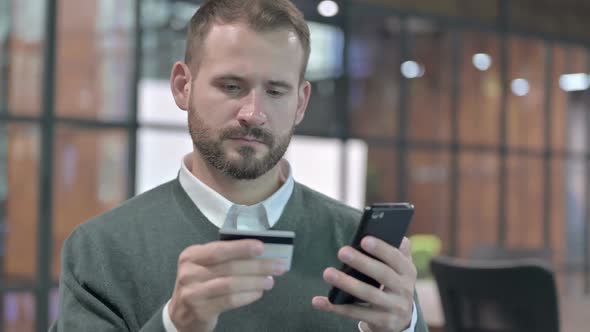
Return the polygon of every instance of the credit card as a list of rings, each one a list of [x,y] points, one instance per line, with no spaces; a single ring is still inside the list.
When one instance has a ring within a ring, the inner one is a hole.
[[[241,230],[233,229],[220,229],[219,234],[219,240],[229,241],[233,240],[252,239],[259,240],[264,243],[264,247],[263,254],[257,258],[264,259],[277,259],[282,261],[287,268],[287,271],[290,270],[293,252],[295,232],[289,231],[268,230],[260,231]]]

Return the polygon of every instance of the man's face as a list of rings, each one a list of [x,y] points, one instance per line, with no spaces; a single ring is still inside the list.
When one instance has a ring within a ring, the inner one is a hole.
[[[204,160],[225,174],[237,179],[255,179],[274,167],[284,154],[289,144],[295,126],[302,120],[309,93],[308,83],[299,82],[303,59],[303,50],[295,33],[285,29],[266,32],[255,32],[243,24],[213,25],[200,51],[200,60],[192,84],[188,108],[189,129],[194,145]]]

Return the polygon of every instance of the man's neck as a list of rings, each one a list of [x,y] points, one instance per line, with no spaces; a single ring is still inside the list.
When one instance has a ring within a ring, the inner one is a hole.
[[[278,190],[284,181],[281,172],[280,162],[267,172],[258,178],[251,180],[238,180],[223,173],[202,159],[196,151],[191,154],[191,164],[189,168],[190,172],[202,182],[230,201],[236,204],[247,205],[251,205],[259,203],[269,197]]]

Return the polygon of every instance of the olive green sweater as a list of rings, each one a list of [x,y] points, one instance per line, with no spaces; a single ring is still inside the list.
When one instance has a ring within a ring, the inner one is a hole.
[[[62,271],[60,281],[60,313],[57,321],[49,330],[54,332],[163,331],[162,308],[170,298],[174,289],[178,256],[188,246],[217,240],[218,229],[203,216],[184,191],[177,179],[127,201],[122,205],[79,226],[67,239],[62,250]],[[295,231],[296,235],[291,272],[275,279],[275,287],[264,294],[262,299],[250,305],[224,313],[220,316],[216,331],[358,331],[356,321],[319,311],[311,307],[312,296],[328,294],[329,286],[322,279],[322,271],[329,266],[341,266],[336,257],[337,250],[350,242],[361,213],[300,184],[296,184],[292,195],[274,229]],[[416,332],[427,331],[420,314]]]

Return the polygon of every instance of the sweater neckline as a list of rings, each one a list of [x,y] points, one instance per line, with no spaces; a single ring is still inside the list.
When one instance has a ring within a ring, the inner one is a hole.
[[[183,216],[183,220],[192,227],[198,227],[198,232],[204,232],[217,233],[219,229],[212,223],[205,216],[192,201],[188,195],[184,190],[177,177],[172,181],[171,194]],[[297,227],[296,216],[300,214],[300,211],[296,211],[303,208],[301,204],[302,200],[302,194],[301,185],[295,181],[292,194],[287,203],[279,219],[271,229],[274,230],[287,230],[294,231]]]

